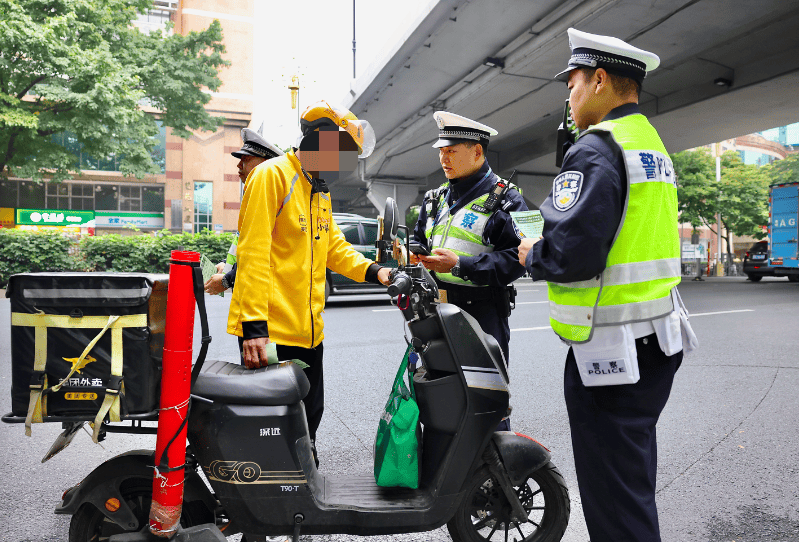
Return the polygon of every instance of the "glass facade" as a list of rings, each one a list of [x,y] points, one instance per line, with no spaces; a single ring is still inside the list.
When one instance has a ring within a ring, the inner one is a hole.
[[[194,232],[199,233],[205,229],[212,230],[212,224],[213,218],[212,214],[213,200],[213,182],[197,181],[194,185]]]
[[[774,156],[750,150],[740,150],[738,152],[741,159],[745,164],[751,165],[764,166],[778,159]]]
[[[795,123],[786,126],[773,128],[759,133],[766,139],[783,144],[784,145],[799,146],[799,123]]]
[[[148,186],[65,182],[59,183],[38,183],[30,181],[1,180],[0,185],[0,207],[36,209],[124,211],[164,213],[164,186]]]
[[[85,153],[76,135],[70,132],[62,132],[52,136],[52,140],[75,157],[71,165],[76,169],[88,171],[120,171],[121,162],[125,155],[112,154],[102,158],[95,158]],[[161,173],[165,173],[166,153],[166,128],[160,120],[156,120],[158,131],[154,137],[155,145],[151,152],[153,162]]]

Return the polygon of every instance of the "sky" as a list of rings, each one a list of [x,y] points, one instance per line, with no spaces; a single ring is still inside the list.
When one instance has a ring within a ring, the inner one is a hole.
[[[256,129],[264,122],[264,137],[282,148],[293,145],[298,134],[298,115],[311,103],[325,98],[331,105],[342,105],[353,80],[353,0],[255,0],[255,50],[259,52],[256,56],[254,86],[255,100],[252,127]],[[360,77],[369,70],[370,65],[383,59],[420,16],[427,13],[438,0],[355,0],[356,40],[356,76]],[[291,110],[291,96],[288,86],[294,73],[300,79],[299,109]]]

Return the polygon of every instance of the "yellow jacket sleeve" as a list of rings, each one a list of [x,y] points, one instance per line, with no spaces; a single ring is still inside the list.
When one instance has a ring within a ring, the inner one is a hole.
[[[351,245],[346,239],[334,219],[332,219],[327,258],[327,267],[333,271],[353,280],[359,282],[364,282],[367,269],[374,262],[366,258]]]
[[[237,251],[238,261],[237,278],[234,291],[240,305],[240,319],[243,328],[245,322],[267,322],[269,315],[269,286],[273,280],[274,268],[275,263],[271,261],[272,251],[272,236],[276,219],[277,211],[285,193],[285,183],[280,173],[276,173],[274,168],[263,167],[259,165],[251,173],[246,185],[239,216],[239,228],[240,234]]]

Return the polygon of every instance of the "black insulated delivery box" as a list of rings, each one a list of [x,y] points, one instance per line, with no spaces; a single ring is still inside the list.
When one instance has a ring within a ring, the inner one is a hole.
[[[31,386],[40,383],[45,391],[40,397],[41,421],[95,420],[109,388],[120,390],[116,411],[120,419],[156,419],[158,411],[164,338],[168,278],[165,274],[117,273],[24,273],[11,276],[6,294],[11,303],[12,415],[26,418],[31,402]],[[83,359],[82,354],[95,338],[95,343]]]

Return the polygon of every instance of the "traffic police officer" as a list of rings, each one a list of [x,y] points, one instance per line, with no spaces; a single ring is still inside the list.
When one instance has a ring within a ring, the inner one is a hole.
[[[245,184],[249,173],[258,165],[270,159],[284,154],[280,149],[266,140],[257,132],[249,128],[245,128],[240,131],[243,143],[241,150],[232,152],[231,155],[239,159],[237,166],[239,179]],[[218,273],[211,276],[204,286],[205,292],[211,295],[218,294],[233,287],[237,270],[236,259],[236,253],[237,239],[231,246],[225,261],[217,265]]]
[[[517,189],[496,175],[486,160],[486,151],[490,136],[498,135],[495,130],[483,124],[452,113],[440,111],[433,114],[439,129],[439,140],[432,146],[439,149],[439,159],[448,181],[437,189],[426,192],[414,233],[414,239],[433,253],[429,256],[418,256],[426,268],[434,271],[439,288],[445,291],[446,301],[456,305],[474,317],[485,332],[496,338],[508,362],[510,332],[508,321],[515,291],[510,284],[525,272],[517,263],[520,236],[509,214],[513,211],[527,211],[526,203]]]
[[[645,74],[659,66],[659,57],[617,39],[568,29],[572,54],[567,68],[556,77],[569,82],[571,115],[580,135],[565,153],[560,175],[556,176],[551,194],[540,207],[545,222],[542,239],[523,239],[519,247],[520,261],[536,280],[548,280],[551,327],[570,346],[565,365],[564,389],[571,430],[576,470],[585,518],[592,542],[660,541],[655,495],[656,471],[656,422],[669,396],[675,374],[683,358],[682,333],[691,334],[686,320],[681,331],[681,302],[675,288],[680,281],[680,257],[675,176],[671,160],[656,131],[638,109],[638,95]]]

